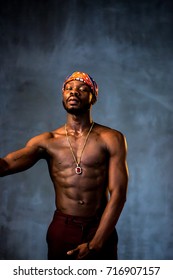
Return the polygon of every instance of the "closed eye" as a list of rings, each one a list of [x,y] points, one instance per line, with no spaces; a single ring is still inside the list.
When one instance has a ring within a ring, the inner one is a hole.
[[[72,87],[66,87],[65,90],[72,90]]]
[[[90,90],[86,87],[80,87],[79,90],[83,92],[90,92]]]

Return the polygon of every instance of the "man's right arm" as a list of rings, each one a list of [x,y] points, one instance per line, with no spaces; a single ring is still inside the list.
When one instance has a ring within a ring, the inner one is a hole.
[[[2,158],[0,158],[0,175],[1,177],[4,176],[8,168],[8,165],[6,161]]]
[[[28,169],[34,165],[39,159],[44,158],[45,149],[44,148],[40,146],[40,143],[48,137],[42,136],[37,136],[31,139],[24,148],[21,149],[16,151],[9,154],[3,158],[0,158],[0,177],[20,172]]]

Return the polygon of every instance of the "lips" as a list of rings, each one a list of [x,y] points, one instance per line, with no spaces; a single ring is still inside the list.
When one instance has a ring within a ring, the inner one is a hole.
[[[79,99],[72,97],[74,98],[70,97],[72,98],[69,98],[67,102],[71,104],[78,104],[80,102]]]

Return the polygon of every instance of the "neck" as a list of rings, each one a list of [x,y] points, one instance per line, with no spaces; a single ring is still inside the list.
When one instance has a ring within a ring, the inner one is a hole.
[[[67,120],[66,122],[68,129],[72,130],[77,133],[79,133],[83,132],[86,128],[87,130],[89,126],[90,128],[92,121],[93,123],[90,113],[82,115],[78,116],[69,114],[67,116]]]

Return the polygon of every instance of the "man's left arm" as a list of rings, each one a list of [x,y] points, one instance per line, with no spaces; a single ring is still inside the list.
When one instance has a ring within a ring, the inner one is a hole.
[[[109,164],[108,187],[110,195],[110,198],[104,211],[98,228],[95,235],[89,244],[89,248],[97,250],[101,249],[104,243],[108,238],[114,229],[117,223],[123,208],[126,200],[128,180],[128,171],[126,159],[127,150],[127,146],[125,137],[119,132],[115,132],[108,140],[107,143],[110,156]]]

